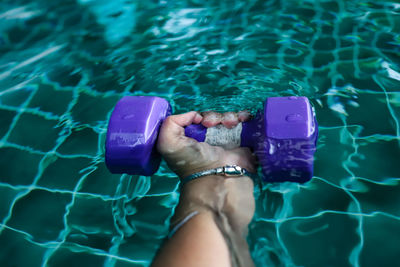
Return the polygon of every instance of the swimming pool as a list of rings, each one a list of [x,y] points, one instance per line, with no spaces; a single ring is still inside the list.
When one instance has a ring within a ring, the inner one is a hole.
[[[147,266],[168,230],[168,220],[178,199],[178,178],[163,165],[153,177],[111,175],[104,166],[104,143],[107,120],[114,105],[123,95],[155,95],[169,99],[176,113],[192,110],[216,109],[221,111],[259,108],[267,96],[306,95],[315,106],[320,132],[315,164],[315,177],[306,184],[264,185],[263,191],[256,189],[257,205],[256,215],[250,227],[249,243],[257,266],[394,266],[399,255],[400,217],[400,125],[400,4],[388,1],[277,1],[209,1],[187,0],[174,1],[82,0],[44,1],[3,0],[0,5],[0,244],[0,266]]]

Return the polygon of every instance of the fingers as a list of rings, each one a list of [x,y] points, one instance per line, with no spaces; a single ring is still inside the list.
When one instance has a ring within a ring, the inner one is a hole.
[[[239,122],[238,118],[238,114],[233,112],[227,112],[223,114],[223,117],[221,122],[226,128],[230,129],[236,126]]]
[[[212,111],[205,111],[207,112],[202,112],[203,119],[201,123],[206,127],[213,127],[221,123],[222,119],[222,115],[223,114]]]
[[[194,123],[197,124],[201,122],[203,118],[199,113],[193,111],[187,113],[176,115],[169,116],[163,123],[160,130],[159,139],[159,148],[163,149],[171,146],[171,150],[173,146],[176,146],[176,142],[179,142],[185,135],[184,131],[184,127],[190,125]]]
[[[228,128],[232,128],[236,126],[239,122],[238,118],[237,113],[232,112],[228,112],[224,113],[223,114],[212,111],[202,112],[203,118],[202,124],[206,127],[213,127],[219,124],[223,124],[224,126]]]
[[[212,111],[207,111],[202,113],[203,117],[202,124],[206,127],[213,127],[219,124],[223,125],[227,128],[234,128],[238,123],[246,121],[250,119],[250,112],[246,110],[245,111],[241,111],[237,113],[233,112],[229,112],[223,113],[223,114]]]
[[[237,115],[238,116],[238,120],[241,122],[243,122],[248,121],[251,117],[251,113],[247,110],[242,110],[244,111],[239,111]]]
[[[194,123],[196,124],[200,123],[203,118],[200,114],[194,111],[193,111],[186,113],[182,114],[169,116],[166,120],[166,122],[172,122],[172,124],[174,124],[178,126],[183,127],[190,125]]]

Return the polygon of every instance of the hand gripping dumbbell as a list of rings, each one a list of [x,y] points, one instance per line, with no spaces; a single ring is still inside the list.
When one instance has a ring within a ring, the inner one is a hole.
[[[259,111],[254,119],[241,123],[232,129],[227,129],[221,125],[209,128],[195,124],[185,127],[185,135],[195,139],[200,142],[206,142],[212,145],[219,145],[230,148],[239,147],[249,147],[256,155],[262,170],[262,177],[265,182],[279,182],[290,181],[303,183],[311,179],[313,172],[313,156],[315,151],[318,134],[317,122],[311,105],[306,97],[289,96],[291,97],[271,97],[266,99],[263,111]],[[125,96],[116,104],[110,119],[106,139],[106,154],[105,158],[108,169],[113,173],[123,173],[149,176],[155,173],[159,167],[161,158],[156,149],[156,143],[160,126],[165,118],[171,114],[171,106],[165,99],[151,96]]]

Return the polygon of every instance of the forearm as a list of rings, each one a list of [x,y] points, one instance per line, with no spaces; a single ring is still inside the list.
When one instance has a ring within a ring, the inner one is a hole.
[[[251,258],[246,240],[248,225],[254,213],[253,181],[248,177],[225,177],[221,175],[215,176],[205,176],[189,181],[182,186],[180,201],[171,220],[172,229],[180,228],[164,246],[154,260],[153,266],[219,266],[250,267],[254,265]],[[158,137],[157,148],[169,166],[181,179],[198,172],[230,165],[237,165],[251,172],[256,173],[255,158],[249,148],[237,148],[227,150],[221,147],[209,145],[205,142],[198,142],[194,139],[185,136],[185,126],[202,123],[208,128],[222,124],[227,127],[233,127],[239,123],[239,116],[233,113],[221,115],[217,114],[205,114],[204,118],[196,112],[190,112],[185,114],[168,116],[163,123]],[[248,119],[249,115],[240,118],[241,123]],[[194,213],[198,214],[186,221]]]
[[[254,212],[253,184],[250,178],[246,177],[226,178],[219,176],[207,176],[191,181],[183,186],[179,203],[175,210],[175,214],[171,220],[171,228],[174,229],[194,213],[199,213],[181,226],[171,239],[169,239],[162,250],[163,258],[170,258],[175,261],[174,257],[182,248],[181,242],[186,242],[185,247],[197,245],[206,244],[204,248],[206,253],[210,253],[220,259],[223,253],[217,253],[213,246],[224,247],[227,251],[228,263],[236,267],[249,267],[253,265],[246,240],[247,230],[248,225]],[[200,255],[205,252],[194,251],[188,248],[189,255]],[[218,262],[217,266],[231,266]],[[188,258],[178,258],[186,263]],[[204,218],[204,214],[209,214],[208,218]],[[164,251],[168,245],[168,254]],[[201,230],[199,230],[198,223],[201,223]],[[175,238],[179,236],[179,243]],[[193,266],[189,265],[183,264],[183,266]],[[159,260],[160,255],[156,256]],[[211,242],[210,246],[207,242]]]
[[[223,236],[215,222],[212,213],[207,211],[202,211],[187,222],[181,227],[177,231],[164,246],[155,258],[152,265],[154,267],[162,266],[167,267],[171,266],[176,267],[194,267],[199,266],[220,267],[231,266],[230,261],[229,251]]]

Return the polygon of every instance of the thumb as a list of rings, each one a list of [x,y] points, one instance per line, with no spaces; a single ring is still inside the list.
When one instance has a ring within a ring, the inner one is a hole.
[[[161,153],[167,151],[176,150],[177,146],[182,146],[182,138],[185,138],[184,127],[190,125],[194,123],[196,124],[201,123],[202,117],[198,112],[193,111],[186,113],[177,115],[173,115],[166,118],[161,127],[160,131],[158,144],[158,148]]]

